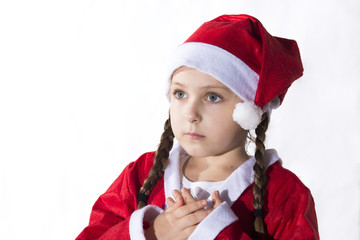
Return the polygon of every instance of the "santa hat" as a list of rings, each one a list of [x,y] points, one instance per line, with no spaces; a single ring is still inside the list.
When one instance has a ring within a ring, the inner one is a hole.
[[[244,102],[236,105],[233,116],[234,120],[245,130],[255,129],[260,122],[263,113],[268,112],[279,106],[292,82],[302,76],[303,70],[299,50],[295,41],[270,35],[257,19],[248,15],[223,15],[201,25],[182,45],[180,45],[175,51],[170,60],[169,80],[175,70],[182,66],[194,68],[215,78],[225,85],[241,98]]]

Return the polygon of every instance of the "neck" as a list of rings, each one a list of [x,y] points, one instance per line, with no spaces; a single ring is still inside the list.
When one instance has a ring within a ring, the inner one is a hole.
[[[250,158],[243,147],[239,147],[220,155],[216,156],[198,157],[194,156],[190,157],[188,161],[184,164],[183,171],[185,177],[192,181],[220,181],[224,180],[236,169],[244,162]]]

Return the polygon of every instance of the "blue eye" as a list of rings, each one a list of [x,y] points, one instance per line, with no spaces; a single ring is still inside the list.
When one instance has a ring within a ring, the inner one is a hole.
[[[185,98],[186,96],[186,94],[182,91],[177,90],[177,91],[174,92],[175,97],[179,99]]]
[[[208,101],[216,103],[217,102],[221,101],[222,99],[221,97],[214,93],[210,93],[207,98],[208,100]]]

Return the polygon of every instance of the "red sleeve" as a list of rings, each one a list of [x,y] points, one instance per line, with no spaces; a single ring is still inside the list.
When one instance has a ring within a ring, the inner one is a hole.
[[[105,193],[99,197],[94,205],[91,213],[89,225],[84,229],[76,239],[77,240],[88,240],[97,239],[101,240],[110,239],[130,239],[129,230],[129,222],[131,215],[137,208],[137,202],[136,197],[139,190],[153,163],[154,153],[147,153],[143,155],[135,162],[129,164]]]
[[[279,163],[270,167],[267,175],[268,179],[268,185],[266,190],[264,210],[265,214],[265,219],[268,235],[266,239],[293,240],[318,240],[319,238],[315,208],[313,199],[309,189],[291,172],[281,167]],[[251,233],[254,219],[252,215],[253,207],[252,202],[253,200],[252,189],[251,185],[239,198],[232,207],[233,212],[238,216],[239,220],[234,222],[219,233],[216,239],[221,240],[229,239],[234,240],[251,240]]]
[[[216,238],[216,240],[252,240],[252,239],[243,229],[243,228],[238,220],[224,229]]]
[[[310,191],[293,173],[283,168],[277,164],[271,170],[269,174],[269,181],[267,201],[268,214],[265,219],[269,233],[276,239],[296,239],[303,240],[307,239],[315,240],[319,239],[317,220],[315,209],[315,205]]]
[[[275,239],[284,240],[318,240],[319,238],[317,226],[316,216],[314,208],[314,203],[310,193],[307,197],[303,196],[299,198],[306,197],[298,202],[291,202],[291,199],[288,204],[277,206],[280,208],[271,210],[270,215],[267,215],[265,219],[266,225],[268,229],[268,235],[265,239],[271,240]],[[217,236],[216,240],[251,240],[250,233],[244,230],[244,226],[238,220],[227,227]],[[290,213],[283,214],[285,209]],[[278,212],[273,214],[272,211]],[[308,201],[306,203],[301,201]]]

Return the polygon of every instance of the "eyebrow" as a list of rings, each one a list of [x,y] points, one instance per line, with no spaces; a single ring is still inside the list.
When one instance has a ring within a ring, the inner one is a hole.
[[[224,86],[210,85],[206,86],[200,87],[202,89],[206,89],[215,88],[222,89],[227,91],[231,91],[228,87]],[[181,87],[185,87],[187,86],[183,84],[178,82],[172,82],[171,85],[177,85]]]

